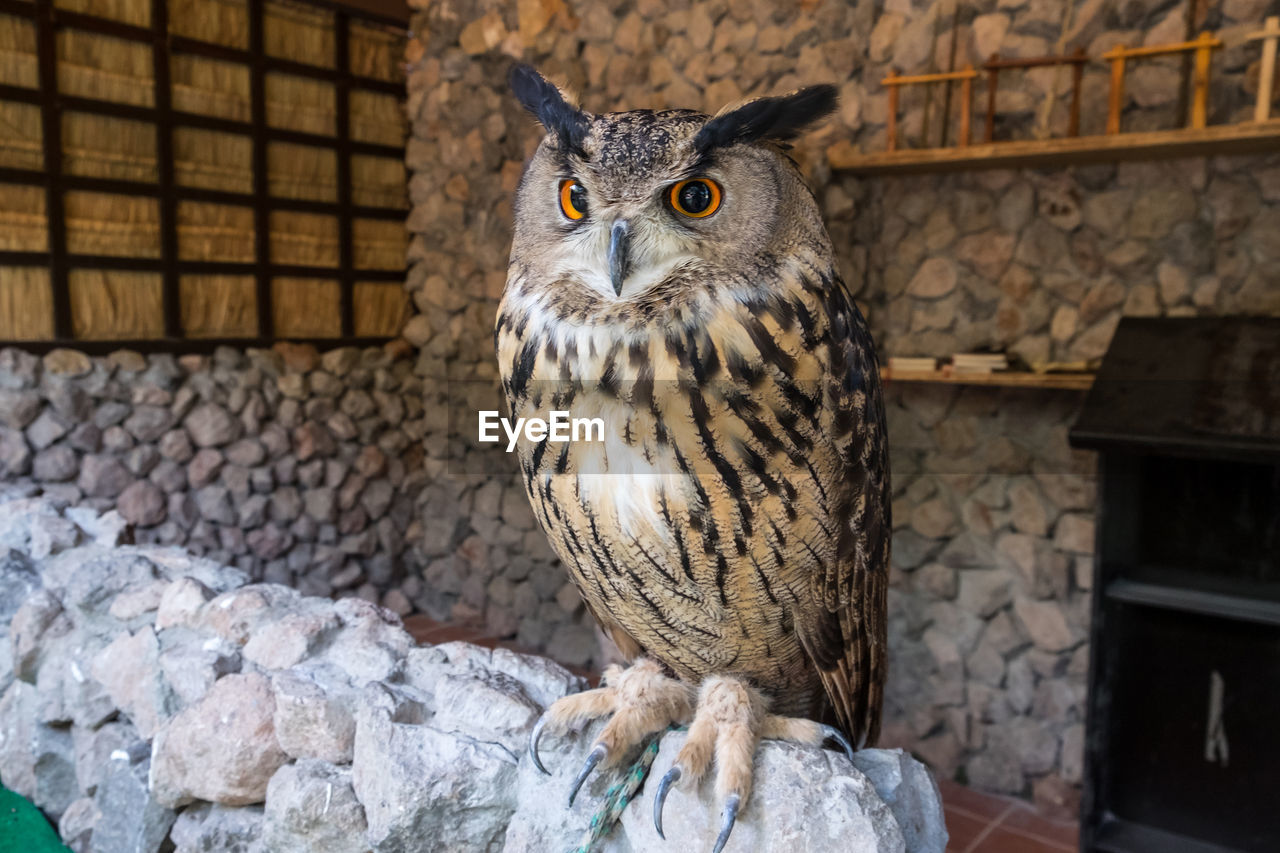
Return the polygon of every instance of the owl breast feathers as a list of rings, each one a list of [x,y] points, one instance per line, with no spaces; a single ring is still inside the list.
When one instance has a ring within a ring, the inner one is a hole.
[[[535,513],[595,618],[628,656],[646,655],[693,684],[715,673],[741,676],[766,693],[777,710],[817,717],[830,711],[857,742],[875,740],[885,671],[885,601],[890,531],[889,475],[879,369],[867,326],[835,268],[832,247],[814,200],[782,144],[835,106],[830,86],[751,102],[713,117],[682,110],[588,114],[531,70],[517,68],[512,81],[517,95],[548,129],[519,186],[509,276],[494,332],[502,382],[513,416],[547,416],[552,409],[605,421],[604,441],[524,442],[519,447],[522,472]]]

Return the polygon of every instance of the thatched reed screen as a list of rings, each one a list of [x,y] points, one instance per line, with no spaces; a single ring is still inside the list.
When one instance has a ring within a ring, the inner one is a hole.
[[[407,210],[400,24],[319,0],[0,0],[0,343],[20,342],[36,348],[71,342],[80,347],[200,348],[218,343],[259,344],[282,338],[368,344],[397,334],[408,307],[403,290]]]

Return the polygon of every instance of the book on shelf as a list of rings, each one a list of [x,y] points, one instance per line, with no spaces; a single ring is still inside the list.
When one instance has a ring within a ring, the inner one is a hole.
[[[1001,353],[957,353],[952,356],[951,367],[953,373],[988,373],[1007,370],[1009,366],[1008,355]]]
[[[937,368],[937,359],[932,357],[906,357],[898,356],[889,358],[888,365],[890,371],[909,372],[934,372]]]

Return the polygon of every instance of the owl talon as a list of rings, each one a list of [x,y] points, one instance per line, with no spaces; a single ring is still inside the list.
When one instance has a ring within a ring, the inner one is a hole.
[[[531,731],[529,739],[528,750],[531,759],[535,768],[545,775],[551,775],[540,760],[538,749],[540,739],[549,720],[549,712],[544,712],[539,718]]]
[[[834,727],[829,725],[822,725],[821,729],[826,739],[835,741],[843,750],[848,759],[853,762],[854,751],[850,743],[843,733]]]
[[[674,783],[678,782],[683,774],[680,766],[676,765],[671,767],[661,780],[655,796],[653,817],[655,828],[659,837],[665,840],[662,824],[662,813],[665,801],[671,787]]]
[[[721,853],[735,824],[741,798],[736,794],[732,794],[727,798],[723,814],[721,830],[716,840],[712,853]]]
[[[605,744],[599,742],[591,751],[578,775],[574,781],[569,794],[568,807],[572,807],[578,791],[596,766],[607,753],[607,748]]]

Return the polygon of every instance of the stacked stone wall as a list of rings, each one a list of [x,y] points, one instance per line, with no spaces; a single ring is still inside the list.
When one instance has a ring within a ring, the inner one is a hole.
[[[284,345],[274,350],[219,349],[212,355],[142,355],[128,350],[96,358],[74,350],[55,350],[41,358],[14,348],[0,350],[0,480],[61,505],[119,512],[137,542],[179,546],[242,569],[252,578],[290,585],[310,594],[366,597],[407,615],[422,598],[420,546],[423,528],[417,503],[427,476],[421,444],[428,429],[422,383],[407,347],[333,350],[322,355],[310,347]]]

